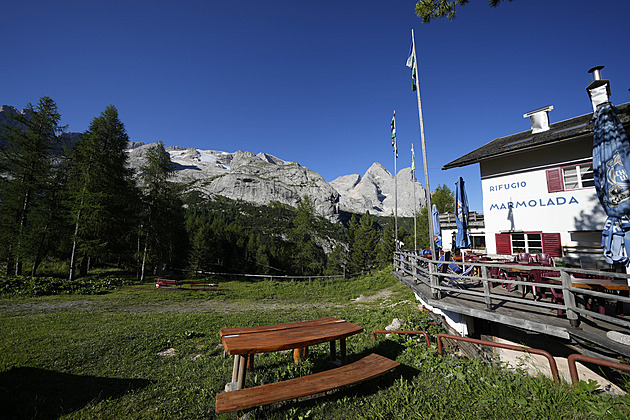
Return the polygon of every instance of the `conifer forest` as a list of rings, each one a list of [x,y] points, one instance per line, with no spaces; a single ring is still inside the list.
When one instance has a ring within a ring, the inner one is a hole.
[[[0,127],[0,268],[6,276],[62,275],[70,281],[86,275],[95,268],[119,268],[135,273],[141,282],[147,276],[160,275],[171,270],[304,276],[354,274],[385,266],[391,262],[394,249],[394,218],[341,213],[339,222],[335,223],[316,215],[308,197],[304,196],[297,209],[277,202],[260,206],[219,196],[208,197],[173,181],[174,166],[162,142],[157,142],[147,155],[146,162],[137,172],[130,168],[126,151],[129,138],[115,106],[111,105],[92,120],[87,130],[71,141],[63,134],[65,129],[56,103],[50,97],[42,97]],[[413,222],[399,220],[399,238],[413,246]],[[417,243],[426,245],[426,234],[419,234]]]

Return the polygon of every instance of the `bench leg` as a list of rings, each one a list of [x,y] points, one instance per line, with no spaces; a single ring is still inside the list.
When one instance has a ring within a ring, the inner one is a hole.
[[[304,359],[308,357],[308,347],[304,347],[302,348],[298,348],[294,349],[293,354],[294,362],[297,363]]]
[[[336,359],[336,342],[337,341],[333,340],[331,341],[330,342],[330,360],[335,361]]]
[[[231,381],[225,387],[225,392],[234,391],[238,389],[238,382],[240,375],[241,359],[244,357],[240,355],[235,355],[234,358],[233,369]]]
[[[237,385],[236,389],[239,390],[243,388],[245,383],[246,371],[247,360],[249,359],[249,355],[242,355],[240,357],[238,373]]]
[[[232,378],[231,382],[235,383],[237,381],[238,377],[238,372],[241,355],[235,355],[234,358],[233,369]]]
[[[247,365],[247,370],[251,370],[250,371],[254,369],[254,354],[252,354],[248,356]]]

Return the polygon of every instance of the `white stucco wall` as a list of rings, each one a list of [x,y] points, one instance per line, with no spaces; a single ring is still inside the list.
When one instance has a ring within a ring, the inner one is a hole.
[[[486,243],[488,254],[496,253],[495,234],[511,231],[539,231],[551,233],[560,233],[562,245],[585,245],[585,241],[597,240],[598,234],[576,234],[575,231],[586,231],[601,230],[606,218],[597,198],[595,187],[577,190],[549,193],[547,187],[546,168],[511,174],[482,178],[483,208],[485,220]]]

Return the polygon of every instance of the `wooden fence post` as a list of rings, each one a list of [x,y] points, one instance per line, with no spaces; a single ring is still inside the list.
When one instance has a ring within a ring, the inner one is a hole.
[[[438,288],[439,286],[440,281],[440,277],[435,274],[437,271],[437,267],[436,263],[432,260],[429,264],[429,268],[430,282],[432,294],[434,299],[440,299],[440,292]]]
[[[564,302],[566,309],[567,319],[569,319],[571,327],[578,327],[580,323],[579,315],[574,309],[576,308],[575,297],[573,293],[569,290],[572,286],[571,278],[569,273],[563,270],[562,269],[561,274],[562,287]]]
[[[488,271],[488,267],[484,265],[481,268],[481,270],[484,294],[484,298],[486,306],[486,310],[491,311],[492,309],[492,301],[490,297],[491,291],[491,285],[489,280]]]

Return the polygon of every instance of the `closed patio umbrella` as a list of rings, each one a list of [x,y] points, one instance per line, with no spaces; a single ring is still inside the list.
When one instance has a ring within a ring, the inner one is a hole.
[[[628,216],[630,212],[630,184],[627,168],[630,168],[630,145],[624,129],[617,115],[617,110],[608,99],[607,93],[609,89],[606,81],[600,79],[599,72],[600,67],[593,68],[595,80],[588,89],[595,110],[593,115],[594,125],[593,152],[593,176],[598,198],[608,217],[603,228],[602,243],[604,250],[604,257],[609,264],[626,265],[630,264],[630,220]]]
[[[435,204],[432,207],[433,226],[434,234],[434,238],[436,253],[442,246],[441,228],[439,218],[439,213]]]
[[[469,212],[467,198],[464,185],[464,181],[462,177],[460,177],[458,182],[456,182],[455,199],[455,213],[457,229],[456,238],[456,247],[460,249],[465,249],[470,247],[470,239],[468,231]]]

